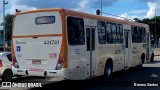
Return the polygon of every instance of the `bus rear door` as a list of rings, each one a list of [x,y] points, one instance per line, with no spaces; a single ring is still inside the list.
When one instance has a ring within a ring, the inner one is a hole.
[[[94,61],[96,61],[95,48],[95,31],[96,27],[92,26],[85,26],[86,34],[86,48],[87,54],[86,52],[87,56],[86,54],[87,58],[86,56],[87,62],[87,77],[95,75],[96,62]]]

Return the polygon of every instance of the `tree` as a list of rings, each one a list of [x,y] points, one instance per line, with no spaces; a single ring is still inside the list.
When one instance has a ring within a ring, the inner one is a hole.
[[[132,19],[136,22],[141,22],[141,20],[137,18]]]
[[[13,18],[12,20],[13,15],[9,15],[9,13],[5,18],[5,29],[6,41],[9,43],[7,44],[11,44],[9,42],[11,41],[12,29],[12,22]]]
[[[143,20],[142,18],[142,23],[148,24],[152,22],[152,20],[148,18],[144,18]]]

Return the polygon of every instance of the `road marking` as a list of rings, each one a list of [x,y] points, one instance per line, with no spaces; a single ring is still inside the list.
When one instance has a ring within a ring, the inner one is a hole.
[[[160,77],[158,75],[154,74],[153,74],[149,77],[156,77],[154,78]]]

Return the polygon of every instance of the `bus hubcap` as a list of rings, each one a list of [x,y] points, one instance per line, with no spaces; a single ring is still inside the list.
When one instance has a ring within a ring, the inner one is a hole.
[[[109,77],[111,73],[111,68],[109,64],[106,66],[106,75]]]

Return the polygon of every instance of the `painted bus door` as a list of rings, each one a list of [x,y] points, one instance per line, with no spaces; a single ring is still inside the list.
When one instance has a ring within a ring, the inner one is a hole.
[[[95,52],[95,31],[96,27],[88,26],[85,27],[86,33],[86,53],[87,51],[86,55],[87,69],[87,77],[89,77],[95,75],[96,61],[95,63],[96,59],[95,61],[96,57]]]
[[[132,66],[131,55],[131,32],[129,30],[125,30],[124,33],[124,35],[125,39],[124,37],[125,41],[124,39],[125,53],[124,51],[125,55],[125,67],[131,67]]]

